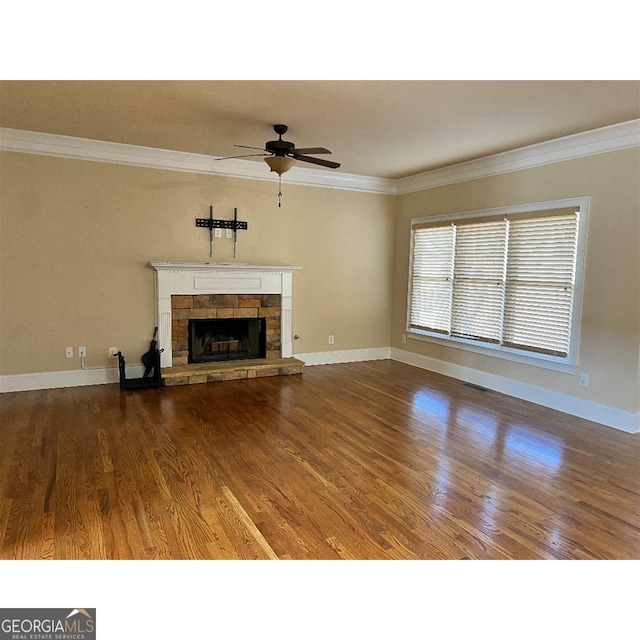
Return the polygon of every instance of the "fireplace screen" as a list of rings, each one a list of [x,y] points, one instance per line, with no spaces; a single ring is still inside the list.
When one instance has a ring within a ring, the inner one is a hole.
[[[264,358],[266,353],[265,324],[265,318],[252,319],[189,319],[189,363],[197,363],[217,361]]]

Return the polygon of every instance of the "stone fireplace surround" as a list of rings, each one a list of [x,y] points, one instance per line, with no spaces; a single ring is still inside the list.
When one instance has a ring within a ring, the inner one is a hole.
[[[172,317],[171,326],[172,366],[188,364],[189,334],[189,321],[201,319],[218,319],[223,320],[264,318],[266,322],[266,358],[281,358],[281,296],[276,294],[198,294],[196,295],[171,295]]]
[[[189,316],[186,312],[187,307],[195,312],[196,317],[216,317],[220,309],[224,309],[223,314],[230,314],[234,317],[272,317],[268,330],[271,337],[267,355],[272,358],[277,357],[288,358],[292,356],[292,275],[301,267],[288,266],[252,265],[244,263],[180,262],[152,261],[150,265],[156,272],[156,323],[158,327],[158,348],[163,349],[161,356],[161,368],[168,368],[185,362],[183,350],[173,347],[179,347],[177,337],[181,335],[179,329],[176,337],[173,333],[173,328],[182,326],[173,320],[186,319],[173,316]],[[274,322],[279,312],[279,328]]]

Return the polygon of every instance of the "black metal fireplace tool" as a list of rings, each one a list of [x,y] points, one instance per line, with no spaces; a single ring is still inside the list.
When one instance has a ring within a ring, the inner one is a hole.
[[[117,353],[119,364],[119,376],[121,389],[136,389],[162,386],[160,362],[160,355],[164,349],[158,349],[156,340],[158,328],[155,327],[149,350],[140,358],[145,368],[142,378],[127,379],[126,374],[126,365],[124,356],[119,350]]]

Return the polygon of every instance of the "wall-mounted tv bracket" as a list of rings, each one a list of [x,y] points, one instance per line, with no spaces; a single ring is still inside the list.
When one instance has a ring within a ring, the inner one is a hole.
[[[214,228],[220,228],[228,230],[233,230],[233,257],[236,257],[237,230],[248,230],[248,223],[244,221],[237,221],[237,208],[234,208],[234,219],[232,220],[213,219],[213,207],[210,205],[210,211],[209,218],[196,218],[196,226],[199,227],[209,228],[210,253],[210,257],[212,257],[213,247]]]

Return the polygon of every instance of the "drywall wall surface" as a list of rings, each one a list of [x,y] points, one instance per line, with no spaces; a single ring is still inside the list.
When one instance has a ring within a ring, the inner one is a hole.
[[[640,149],[632,148],[505,174],[453,184],[399,196],[395,248],[394,296],[392,330],[392,346],[430,357],[593,401],[634,413],[639,408],[638,353],[640,342]],[[401,340],[405,328],[410,238],[410,222],[412,218],[571,198],[588,195],[590,203],[577,373],[573,375],[551,371],[427,342],[409,340],[404,345]],[[589,387],[579,386],[579,372],[589,373]]]
[[[282,184],[282,206],[278,208],[278,183],[5,152],[0,154],[0,375],[80,369],[77,347],[87,346],[86,366],[107,366],[109,346],[120,348],[132,364],[148,349],[154,326],[154,271],[147,263],[152,260],[242,262],[303,267],[293,275],[293,311],[294,353],[388,347],[390,338],[395,196]],[[232,219],[234,206],[238,208],[238,219],[248,221],[248,231],[238,231],[235,259],[232,239],[214,239],[213,257],[209,258],[209,230],[195,227],[195,218],[208,216],[212,204],[215,218]],[[66,346],[74,347],[74,359],[65,359]],[[328,346],[328,335],[335,335],[334,346]]]

